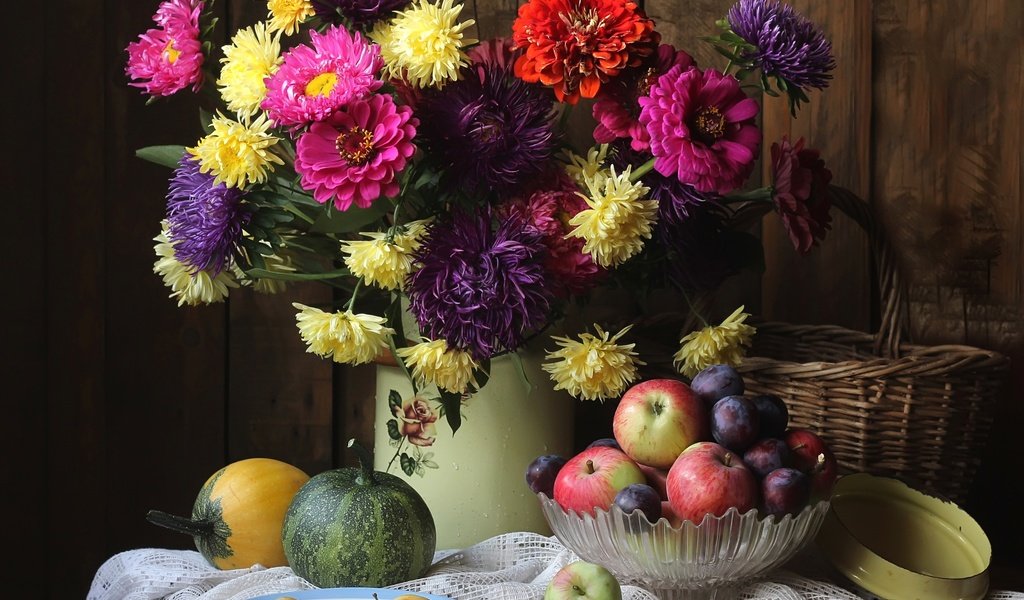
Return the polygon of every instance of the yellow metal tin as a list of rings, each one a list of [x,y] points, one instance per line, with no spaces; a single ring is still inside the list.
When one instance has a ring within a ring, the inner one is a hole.
[[[955,504],[926,495],[897,480],[865,474],[843,476],[836,484],[829,511],[817,537],[817,543],[840,572],[866,591],[887,600],[976,600],[984,597],[988,589],[991,546],[987,536],[977,522]]]

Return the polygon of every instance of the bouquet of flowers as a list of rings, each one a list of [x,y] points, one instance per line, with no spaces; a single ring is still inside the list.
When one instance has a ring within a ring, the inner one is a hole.
[[[777,140],[770,147],[772,182],[764,188],[744,189],[762,149],[758,103],[750,94],[786,95],[794,115],[808,99],[805,90],[826,88],[834,65],[830,43],[815,25],[778,0],[739,0],[719,23],[720,34],[707,40],[723,57],[724,66],[698,65],[688,52],[663,43],[655,24],[633,0],[525,0],[506,38],[477,41],[461,4],[448,0],[269,0],[267,20],[235,31],[222,49],[211,45],[210,0],[164,0],[154,16],[155,26],[127,47],[129,82],[153,100],[187,90],[212,92],[201,113],[205,135],[186,147],[144,147],[139,156],[173,168],[153,266],[180,305],[220,302],[240,287],[263,293],[286,293],[289,281],[317,281],[338,288],[337,306],[295,305],[298,331],[311,353],[345,364],[361,364],[391,352],[419,390],[431,389],[453,429],[459,428],[461,400],[486,384],[491,358],[518,350],[599,287],[676,290],[685,297],[715,289],[724,279],[760,261],[760,242],[744,226],[773,210],[780,216],[798,252],[807,253],[829,230],[828,168],[803,141]],[[636,379],[642,363],[628,325],[613,331],[596,322],[586,329],[551,338],[545,366],[554,386],[582,399],[614,398]],[[682,332],[673,361],[689,377],[711,363],[738,363],[755,332],[741,306],[718,325]],[[566,131],[569,113],[583,105],[593,113],[593,138],[577,148]],[[405,415],[433,409],[391,398],[401,422],[428,422]],[[419,332],[405,332],[400,318],[408,310]]]

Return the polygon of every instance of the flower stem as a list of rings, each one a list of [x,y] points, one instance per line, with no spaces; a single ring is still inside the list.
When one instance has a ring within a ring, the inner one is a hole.
[[[390,460],[384,472],[390,472],[390,469],[395,460],[399,457],[402,448],[406,440],[407,439],[403,436],[393,456]]]
[[[652,158],[638,167],[630,174],[630,181],[635,182],[651,171],[654,167],[656,158]]]
[[[680,290],[692,314],[695,315],[705,328],[709,326],[709,324],[701,314],[697,310],[691,299],[684,289],[680,287]]]
[[[352,311],[354,306],[357,295],[361,287],[363,282],[361,278],[357,280],[356,284],[346,308],[346,311]]]
[[[743,201],[770,201],[773,195],[773,186],[767,186],[744,192],[731,193],[724,197],[725,203],[731,203]]]

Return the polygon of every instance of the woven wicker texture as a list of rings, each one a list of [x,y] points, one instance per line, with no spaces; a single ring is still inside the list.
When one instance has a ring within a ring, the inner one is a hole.
[[[829,442],[844,472],[863,472],[899,478],[924,491],[962,502],[974,478],[993,418],[993,406],[1005,389],[1009,360],[996,352],[965,346],[923,346],[907,343],[905,292],[897,264],[883,232],[874,219],[867,204],[845,189],[832,187],[833,204],[858,222],[869,235],[879,277],[881,324],[878,334],[869,334],[832,326],[806,326],[772,322],[759,324],[751,354],[740,368],[750,394],[769,393],[782,397],[788,404],[793,425],[813,430]]]

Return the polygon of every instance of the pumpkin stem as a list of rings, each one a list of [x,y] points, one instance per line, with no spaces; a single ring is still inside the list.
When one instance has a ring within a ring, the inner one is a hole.
[[[214,522],[210,520],[195,520],[155,510],[149,510],[146,516],[147,521],[159,526],[167,528],[177,532],[187,534],[193,536],[205,537],[210,535],[214,529]]]
[[[356,481],[361,485],[371,485],[376,483],[373,466],[373,459],[369,452],[353,438],[349,440],[348,445],[355,453],[361,465],[362,473],[357,477]]]

